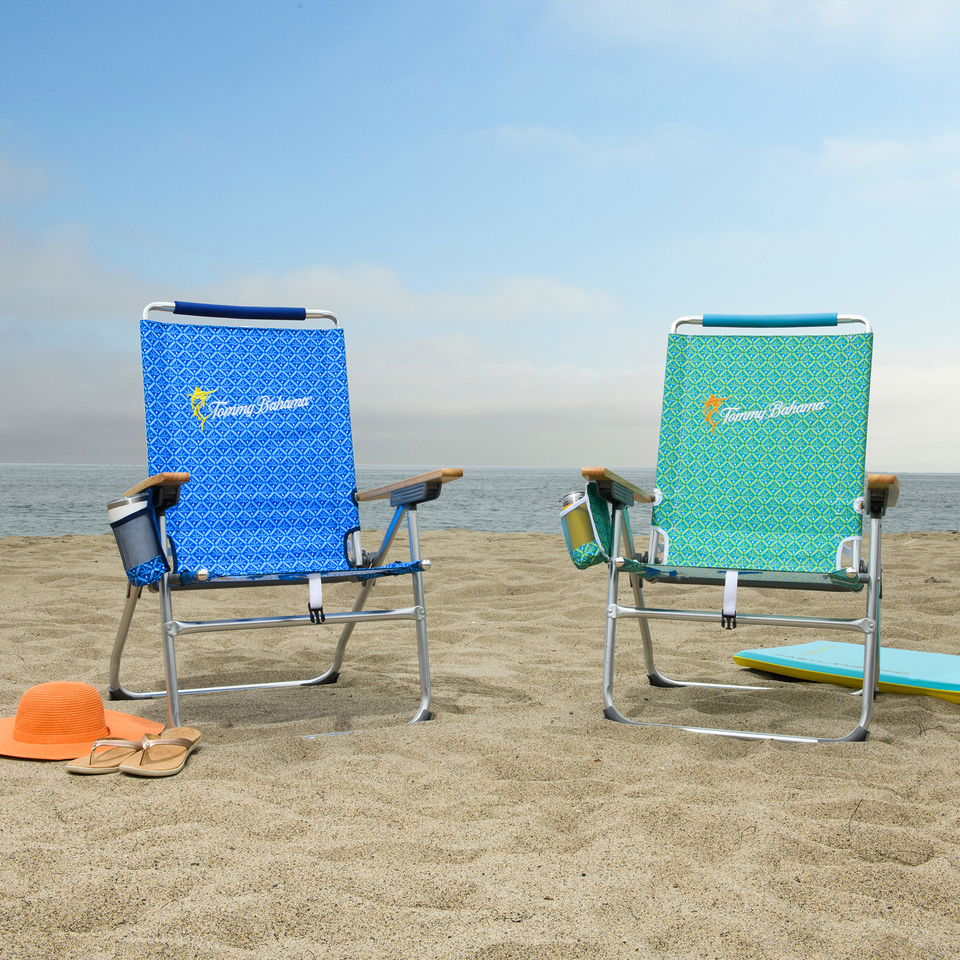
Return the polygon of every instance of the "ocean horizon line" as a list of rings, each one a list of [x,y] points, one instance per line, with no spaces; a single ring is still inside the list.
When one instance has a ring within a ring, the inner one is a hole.
[[[103,534],[109,532],[106,505],[149,475],[146,464],[98,464],[0,463],[0,536],[58,536],[66,534]],[[495,533],[561,533],[559,516],[562,497],[585,486],[580,467],[475,465],[464,467],[464,477],[445,486],[441,498],[424,505],[419,514],[422,530],[460,528]],[[884,518],[884,528],[890,532],[957,531],[956,505],[960,503],[960,474],[900,472],[901,492],[898,504]],[[371,489],[436,468],[437,464],[356,464],[357,487]],[[384,529],[393,513],[388,500],[365,502],[361,508],[361,525],[366,529]],[[656,482],[656,467],[628,468],[613,464],[610,468],[651,491]],[[631,511],[636,529],[650,521],[650,505],[637,504]]]

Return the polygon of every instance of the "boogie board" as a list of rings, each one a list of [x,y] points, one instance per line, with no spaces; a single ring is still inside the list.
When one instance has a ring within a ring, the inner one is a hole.
[[[807,680],[833,683],[859,689],[862,685],[864,649],[862,645],[841,642],[821,641],[797,645],[740,651],[733,659],[741,666]],[[881,647],[878,688],[882,691],[905,694],[925,694],[960,703],[960,656]]]

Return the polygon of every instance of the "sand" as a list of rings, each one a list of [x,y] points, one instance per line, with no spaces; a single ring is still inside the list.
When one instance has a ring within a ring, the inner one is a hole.
[[[337,686],[183,698],[183,722],[203,731],[201,745],[177,778],[73,777],[60,764],[2,759],[0,956],[4,958],[645,958],[954,957],[958,951],[960,705],[928,697],[881,696],[868,743],[816,746],[726,740],[662,728],[629,728],[601,718],[601,680],[605,570],[575,571],[559,536],[444,531],[424,534],[435,721],[407,726],[418,702],[414,631],[410,622],[358,626]],[[24,689],[48,679],[88,680],[106,695],[107,665],[126,584],[111,537],[2,538],[0,715],[11,716]],[[798,683],[761,696],[653,690],[645,682],[636,623],[623,622],[618,650],[618,704],[629,716],[837,735],[854,726],[860,704],[837,687]],[[960,534],[887,535],[883,625],[887,645],[960,654]],[[207,683],[220,670],[234,680],[320,673],[329,660],[335,633],[321,628],[184,637],[178,648],[182,681]],[[693,678],[742,679],[731,655],[742,648],[811,639],[811,633],[656,624],[664,672]],[[302,612],[307,597],[291,588],[177,597],[181,617]],[[155,595],[144,595],[128,648],[124,682],[157,686],[162,676]],[[740,609],[814,611],[808,595],[750,591]],[[164,700],[112,705],[165,722]],[[859,617],[863,600],[830,596],[822,609]],[[406,601],[406,585],[380,583],[377,606]],[[687,587],[682,604],[719,605],[718,591]],[[678,604],[680,591],[651,587],[648,603]],[[328,589],[328,610],[348,588]]]

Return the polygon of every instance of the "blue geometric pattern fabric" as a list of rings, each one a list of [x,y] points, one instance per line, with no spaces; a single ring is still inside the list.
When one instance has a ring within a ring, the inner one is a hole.
[[[861,535],[861,517],[854,509],[854,501],[863,494],[865,450],[872,344],[871,334],[828,336],[694,336],[675,334],[669,338],[656,483],[664,498],[653,510],[653,523],[668,535],[670,566],[829,573],[835,570],[839,541]]]
[[[168,568],[162,557],[158,556],[125,571],[130,583],[136,586],[145,586],[160,580]]]
[[[212,577],[280,573],[312,573],[346,569],[343,535],[360,524],[354,499],[355,477],[343,331],[339,330],[255,328],[142,321],[141,327],[148,452],[150,473],[188,471],[192,479],[182,487],[179,505],[167,511],[167,531],[176,546],[180,570],[207,569]]]

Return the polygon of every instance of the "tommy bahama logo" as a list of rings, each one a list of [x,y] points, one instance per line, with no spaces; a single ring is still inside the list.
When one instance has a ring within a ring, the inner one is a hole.
[[[208,419],[239,417],[249,418],[275,412],[310,407],[313,396],[289,398],[262,396],[249,403],[234,403],[221,399],[210,401],[211,396],[219,389],[204,390],[196,386],[189,399],[192,414],[199,420],[201,432]]]
[[[777,418],[822,411],[830,405],[831,400],[822,400],[800,403],[777,400],[764,409],[745,410],[739,406],[721,406],[730,397],[720,397],[711,393],[703,406],[703,415],[706,424],[710,426],[710,431],[712,435],[718,426],[726,424],[747,421],[755,421],[759,422]]]

